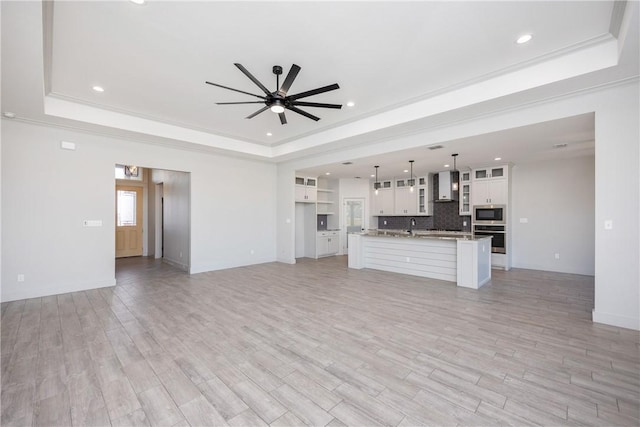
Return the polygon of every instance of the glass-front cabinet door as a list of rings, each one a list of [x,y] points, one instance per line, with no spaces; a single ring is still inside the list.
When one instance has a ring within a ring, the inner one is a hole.
[[[471,171],[460,171],[460,186],[459,209],[459,214],[463,216],[471,215]]]

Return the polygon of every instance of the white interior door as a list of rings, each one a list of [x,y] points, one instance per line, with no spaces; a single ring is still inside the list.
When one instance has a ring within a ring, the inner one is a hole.
[[[343,201],[343,213],[342,240],[342,253],[346,255],[347,251],[348,241],[347,234],[351,232],[359,232],[365,230],[365,220],[366,216],[365,207],[365,198],[345,198]]]

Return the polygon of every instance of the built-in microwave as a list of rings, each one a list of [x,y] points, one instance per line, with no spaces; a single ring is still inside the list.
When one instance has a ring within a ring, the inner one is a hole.
[[[505,205],[474,205],[473,212],[473,222],[476,224],[506,224],[506,209]]]

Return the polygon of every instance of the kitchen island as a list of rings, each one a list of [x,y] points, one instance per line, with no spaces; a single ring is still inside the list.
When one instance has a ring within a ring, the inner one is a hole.
[[[491,280],[491,237],[475,237],[471,234],[449,233],[386,231],[379,230],[366,233],[354,233],[348,235],[348,258],[349,268],[359,269],[369,268],[454,282],[459,286],[477,289]]]

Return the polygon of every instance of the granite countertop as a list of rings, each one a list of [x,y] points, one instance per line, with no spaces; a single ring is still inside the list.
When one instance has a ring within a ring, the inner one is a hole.
[[[443,231],[427,230],[415,230],[413,234],[411,234],[407,231],[403,230],[370,230],[367,232],[363,232],[362,235],[366,236],[377,237],[400,238],[423,239],[450,240],[480,240],[490,238],[489,236],[476,237],[470,232]]]

